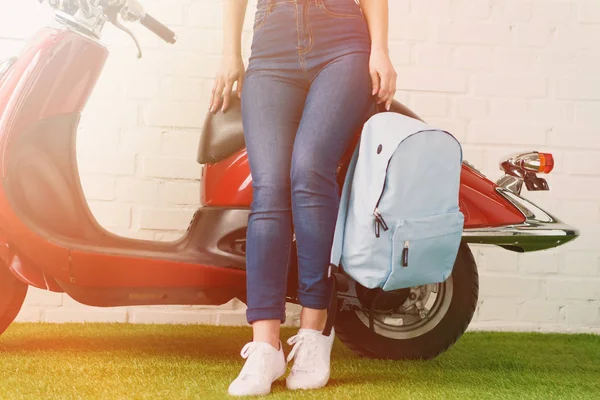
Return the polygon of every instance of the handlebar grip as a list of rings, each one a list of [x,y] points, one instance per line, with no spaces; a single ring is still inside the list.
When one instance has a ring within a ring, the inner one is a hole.
[[[140,23],[159,37],[168,43],[174,44],[176,41],[176,34],[166,26],[148,14],[146,14],[141,18]]]

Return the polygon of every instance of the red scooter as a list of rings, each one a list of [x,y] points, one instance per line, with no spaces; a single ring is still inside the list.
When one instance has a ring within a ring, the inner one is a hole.
[[[175,33],[144,12],[136,0],[49,0],[56,16],[56,27],[45,27],[34,36],[19,57],[0,63],[0,333],[5,330],[17,315],[29,286],[65,293],[83,304],[103,307],[160,304],[220,305],[234,298],[245,299],[245,235],[252,195],[251,177],[244,145],[239,100],[226,113],[209,114],[199,141],[198,162],[203,163],[201,203],[184,236],[173,242],[135,240],[111,234],[100,226],[91,214],[82,190],[76,161],[75,144],[79,119],[109,53],[99,41],[101,31],[108,22],[132,35],[121,21],[139,22],[169,43],[176,43]],[[373,292],[351,280],[338,294],[341,306],[334,325],[341,341],[361,355],[396,359],[433,358],[451,346],[466,330],[476,307],[478,295],[478,269],[468,244],[492,244],[510,251],[525,252],[553,248],[575,239],[580,233],[519,195],[524,183],[529,190],[548,190],[548,184],[538,174],[549,173],[553,166],[553,156],[533,151],[515,155],[500,163],[505,175],[495,184],[466,162],[462,169],[460,207],[465,216],[464,236],[452,276],[442,284],[422,286],[383,294],[372,308]],[[292,262],[287,295],[289,302],[297,302],[297,266]],[[391,111],[418,118],[412,111],[395,101]],[[338,175],[341,186],[352,150],[341,161]]]

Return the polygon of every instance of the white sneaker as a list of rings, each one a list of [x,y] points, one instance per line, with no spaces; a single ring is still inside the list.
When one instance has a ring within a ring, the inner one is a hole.
[[[291,390],[302,389],[315,389],[320,388],[326,385],[330,376],[330,357],[335,335],[333,328],[329,336],[324,336],[321,331],[306,329],[300,329],[297,335],[290,338],[287,343],[294,346],[288,357],[288,362],[295,358],[291,371],[286,380],[287,388]]]
[[[228,392],[233,396],[254,396],[265,395],[270,393],[272,383],[284,375],[286,371],[286,364],[282,346],[277,350],[272,346],[265,342],[250,342],[245,345],[241,352],[241,356],[247,360],[238,377],[230,384]]]

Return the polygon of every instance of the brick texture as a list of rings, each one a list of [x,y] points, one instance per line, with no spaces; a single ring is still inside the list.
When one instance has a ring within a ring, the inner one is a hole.
[[[465,157],[493,180],[499,177],[498,163],[504,155],[517,151],[537,150],[554,152],[558,165],[548,179],[552,191],[525,195],[566,222],[580,228],[583,236],[573,243],[546,252],[518,254],[491,247],[472,247],[479,266],[481,285],[479,308],[470,329],[600,332],[600,131],[600,83],[597,72],[600,68],[600,0],[390,0],[390,54],[399,74],[397,98],[427,120],[454,133],[463,142]],[[181,236],[199,202],[200,167],[194,160],[214,75],[219,65],[222,42],[222,0],[144,0],[147,10],[178,32],[180,40],[176,46],[167,45],[139,26],[132,26],[144,50],[144,58],[137,60],[131,39],[108,26],[104,38],[112,54],[84,114],[77,142],[78,158],[85,193],[95,217],[108,229],[120,235],[153,240],[172,240]],[[201,323],[245,325],[244,306],[237,300],[221,307],[128,307],[105,309],[83,306],[64,295],[31,289],[18,321],[102,321],[140,323]],[[0,2],[0,59],[16,54],[30,35],[49,19],[48,9],[31,0]],[[251,0],[243,34],[244,59],[248,59],[252,35],[252,14],[256,0]],[[298,324],[298,307],[290,307],[287,324]]]

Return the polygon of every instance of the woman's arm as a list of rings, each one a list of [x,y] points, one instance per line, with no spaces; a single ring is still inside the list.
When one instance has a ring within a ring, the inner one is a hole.
[[[378,96],[378,104],[384,102],[388,111],[392,102],[396,89],[396,81],[397,75],[389,57],[388,40],[388,26],[389,22],[388,9],[388,0],[360,0],[360,4],[366,19],[371,38],[371,50],[370,71],[373,84],[373,90],[372,94]]]
[[[230,56],[241,57],[241,38],[248,0],[224,0],[223,3],[224,13],[223,17],[224,35],[224,56]]]
[[[224,111],[229,107],[231,92],[236,81],[237,83],[237,94],[241,97],[241,92],[245,70],[242,58],[241,43],[242,30],[244,22],[247,6],[247,0],[223,0],[223,17],[224,35],[223,58],[220,69],[217,74],[211,95],[210,104],[210,111],[213,112],[217,111],[221,104],[221,97],[223,97],[222,111]]]

